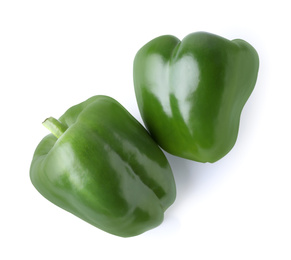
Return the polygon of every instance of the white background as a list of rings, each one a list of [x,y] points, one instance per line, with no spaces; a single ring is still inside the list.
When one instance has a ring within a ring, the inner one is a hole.
[[[257,1],[253,0],[237,1],[185,1],[152,1],[96,1],[28,0],[24,1],[2,0],[0,4],[0,129],[1,133],[0,244],[0,259],[88,259],[236,259],[291,259],[291,125],[290,121],[291,103],[290,81],[291,67],[290,6],[287,1]],[[164,222],[158,227],[139,236],[125,239],[108,234],[90,225],[50,203],[35,190],[29,179],[29,167],[35,147],[48,132],[41,123],[48,116],[59,117],[70,107],[94,95],[103,94],[114,97],[142,123],[133,91],[132,67],[135,54],[146,42],[160,35],[171,34],[181,38],[194,31],[206,31],[217,34],[229,39],[242,38],[254,46],[260,55],[260,71],[255,89],[243,110],[237,143],[230,153],[215,164],[202,164],[167,155],[175,176],[177,187],[177,200],[166,213]]]

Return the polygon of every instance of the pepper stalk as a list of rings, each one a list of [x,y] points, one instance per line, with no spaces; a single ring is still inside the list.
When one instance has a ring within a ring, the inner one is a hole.
[[[52,117],[49,117],[42,123],[50,132],[58,138],[67,130],[67,125],[66,127],[63,123],[56,119]]]

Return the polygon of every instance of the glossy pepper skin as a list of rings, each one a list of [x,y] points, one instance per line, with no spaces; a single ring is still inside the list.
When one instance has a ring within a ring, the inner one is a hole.
[[[200,162],[214,162],[220,159],[230,151],[236,142],[239,128],[240,114],[256,83],[259,65],[258,54],[252,46],[243,40],[238,39],[230,41],[219,36],[204,32],[198,32],[187,35],[182,41],[171,35],[162,36],[152,40],[141,48],[137,53],[134,60],[133,73],[136,97],[141,115],[147,128],[157,143],[166,151],[177,156]]]
[[[53,203],[97,227],[112,234],[123,237],[135,236],[155,227],[163,221],[164,211],[174,202],[176,194],[175,184],[171,169],[167,160],[163,153],[140,123],[133,118],[117,101],[106,96],[94,96],[86,101],[70,108],[57,120],[53,118],[47,119],[43,124],[54,133],[46,136],[37,147],[31,164],[30,175],[31,180],[36,189],[46,198]]]

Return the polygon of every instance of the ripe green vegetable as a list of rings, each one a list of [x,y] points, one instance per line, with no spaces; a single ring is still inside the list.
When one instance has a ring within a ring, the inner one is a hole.
[[[49,118],[43,124],[54,134],[49,134],[40,142],[34,154],[30,170],[30,178],[36,189],[47,199],[58,206],[72,213],[80,218],[105,231],[122,237],[135,236],[159,225],[163,220],[165,210],[174,202],[176,193],[175,184],[170,166],[165,156],[144,128],[114,99],[104,96],[94,96],[86,101],[70,108],[59,119]]]
[[[174,155],[201,162],[215,162],[227,154],[235,144],[239,128],[240,114],[255,85],[259,66],[259,56],[253,47],[245,41],[238,39],[230,41],[219,36],[203,32],[199,32],[188,35],[181,41],[176,37],[167,35],[156,38],[145,45],[137,52],[134,62],[133,73],[136,97],[143,121],[156,142],[166,151]]]

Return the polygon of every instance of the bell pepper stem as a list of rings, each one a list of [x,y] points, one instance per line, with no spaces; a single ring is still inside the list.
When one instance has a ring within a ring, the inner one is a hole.
[[[66,126],[58,120],[52,117],[49,117],[42,123],[48,130],[58,138],[67,130],[67,126]]]

